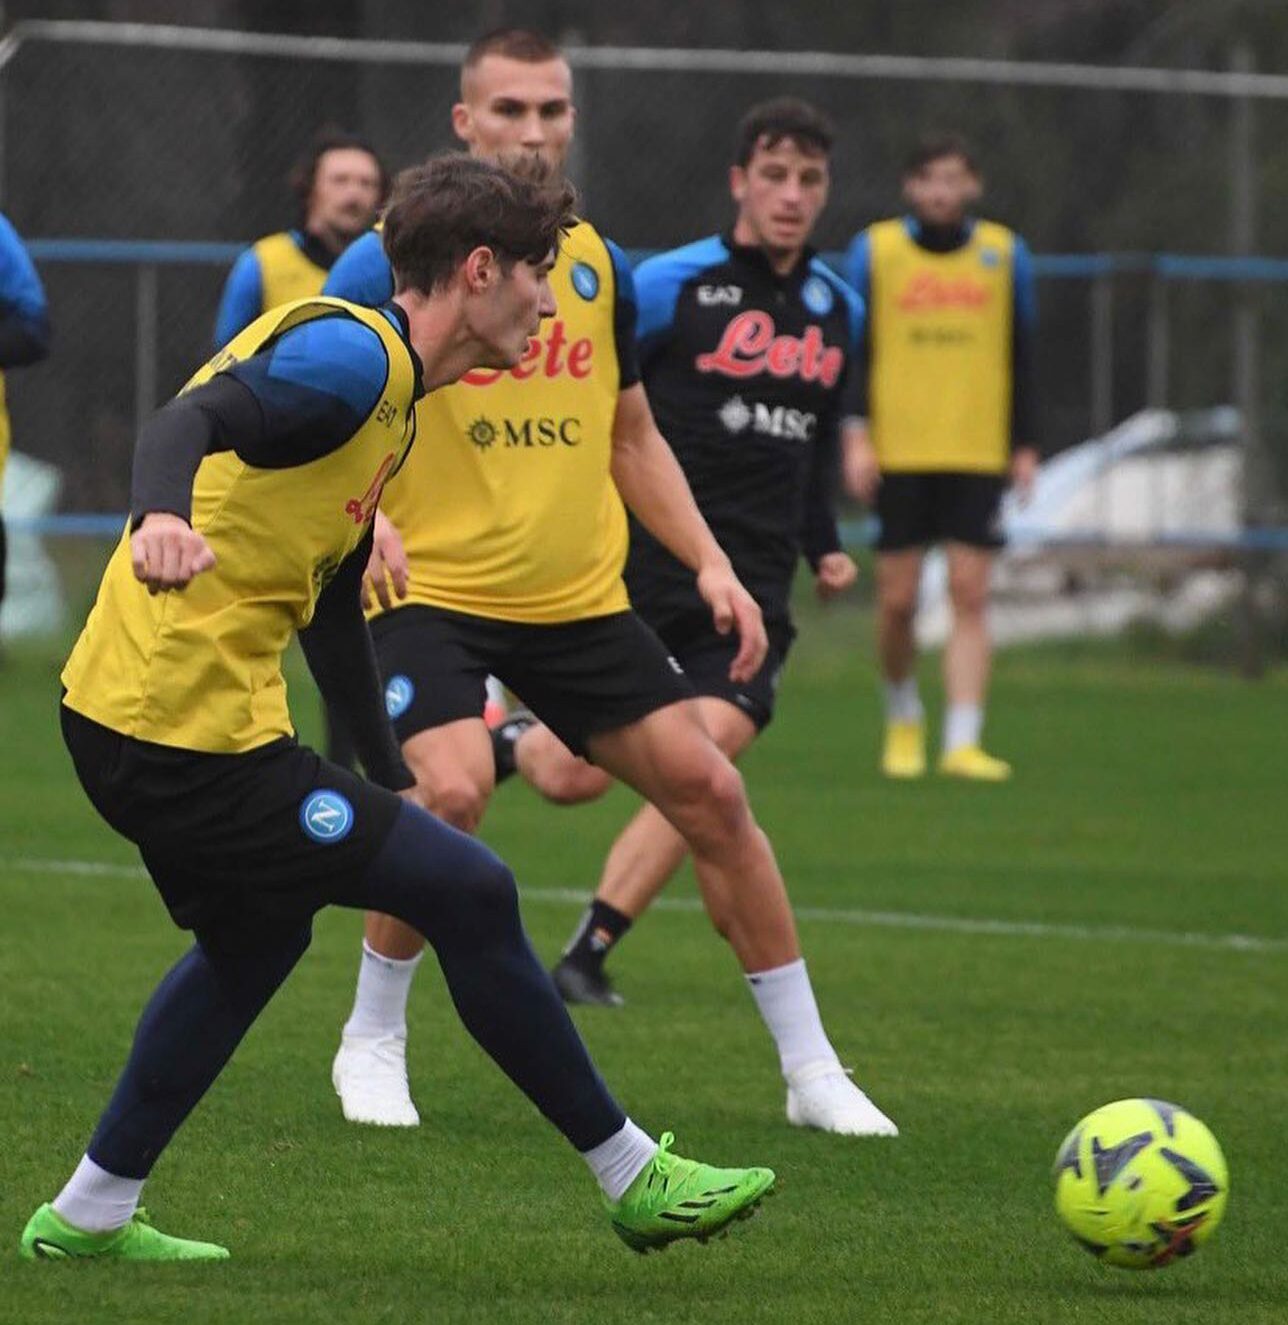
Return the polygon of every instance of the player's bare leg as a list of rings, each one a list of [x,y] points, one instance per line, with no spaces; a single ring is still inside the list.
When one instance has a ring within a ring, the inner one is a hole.
[[[555,983],[568,1001],[618,1006],[622,1001],[603,970],[603,963],[611,949],[671,879],[690,851],[684,837],[651,803],[642,806],[614,841],[605,862],[597,891],[554,972]],[[701,696],[697,702],[704,724],[720,748],[733,761],[752,743],[758,730],[747,715],[724,699]]]
[[[878,626],[878,656],[883,679],[886,722],[881,763],[882,771],[891,778],[916,778],[926,772],[924,715],[918,691],[915,667],[916,661],[915,618],[923,558],[921,548],[881,553],[877,559]]]
[[[365,916],[363,950],[354,1005],[333,1064],[333,1082],[347,1120],[390,1126],[416,1126],[420,1118],[410,1096],[406,1067],[406,1009],[412,980],[426,943],[421,934],[397,918],[370,911]],[[416,779],[416,801],[454,827],[468,833],[476,832],[494,785],[492,743],[482,718],[469,718],[419,732],[402,745],[403,757]]]
[[[1010,765],[985,753],[981,743],[984,709],[991,663],[991,644],[986,621],[993,553],[986,549],[955,543],[948,545],[949,592],[953,616],[951,632],[944,654],[944,676],[947,701],[941,770],[951,775],[986,781],[1004,781],[1012,775]]]
[[[545,798],[556,804],[573,805],[596,799],[608,790],[614,780],[604,770],[574,754],[548,727],[538,723],[524,731],[514,744],[514,760],[518,773]]]
[[[769,841],[753,817],[739,773],[705,728],[697,703],[690,701],[667,706],[628,726],[590,738],[590,751],[596,762],[645,796],[683,836],[692,854],[704,903],[713,925],[730,943],[747,975],[752,994],[777,1047],[788,1090],[788,1115],[790,1122],[853,1135],[897,1135],[897,1129],[848,1078],[823,1028],[800,948],[786,890]]]

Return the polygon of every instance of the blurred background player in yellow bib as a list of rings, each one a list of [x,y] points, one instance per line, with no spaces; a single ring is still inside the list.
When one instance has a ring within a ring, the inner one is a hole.
[[[939,769],[945,775],[999,782],[1011,777],[1010,765],[984,751],[981,742],[991,651],[986,615],[991,567],[1001,541],[998,508],[1009,476],[1023,497],[1032,484],[1038,461],[1034,440],[1032,370],[1036,307],[1031,260],[1025,243],[1005,226],[970,215],[983,190],[980,172],[968,145],[953,134],[924,139],[909,158],[902,181],[908,214],[876,223],[857,236],[847,255],[846,275],[868,304],[866,371],[856,372],[858,420],[846,430],[843,465],[849,491],[876,508],[881,528],[877,546],[878,650],[885,685],[886,731],[881,766],[887,777],[914,778],[926,769],[924,714],[917,687],[914,625],[923,559],[930,545],[945,545],[953,621],[943,660],[947,704]]]

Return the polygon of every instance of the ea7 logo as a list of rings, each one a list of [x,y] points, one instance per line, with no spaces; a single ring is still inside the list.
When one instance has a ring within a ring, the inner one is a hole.
[[[741,303],[743,295],[743,289],[736,285],[702,285],[697,287],[696,295],[698,304],[705,307],[720,306],[737,306]]]

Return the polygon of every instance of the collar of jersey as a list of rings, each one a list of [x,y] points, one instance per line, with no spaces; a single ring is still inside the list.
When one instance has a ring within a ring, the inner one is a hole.
[[[817,255],[817,250],[808,245],[803,248],[797,261],[791,270],[782,275],[775,273],[763,248],[758,245],[741,245],[734,240],[732,229],[727,229],[720,236],[722,242],[733,258],[759,269],[761,273],[773,281],[789,284],[801,282],[809,272],[811,263]]]
[[[971,239],[976,223],[975,219],[968,216],[959,225],[934,227],[924,225],[914,214],[907,214],[903,219],[906,232],[919,247],[934,253],[949,253],[964,247]]]
[[[424,369],[422,362],[410,342],[409,321],[406,312],[398,305],[391,301],[381,306],[380,311],[395,325],[412,360],[415,384],[414,399],[419,400],[426,394],[423,382]]]

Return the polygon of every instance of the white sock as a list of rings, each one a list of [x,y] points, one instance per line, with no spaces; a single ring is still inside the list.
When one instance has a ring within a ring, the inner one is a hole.
[[[406,1036],[406,1011],[412,979],[423,954],[404,960],[389,958],[375,952],[364,940],[356,993],[352,1013],[344,1028],[344,1035],[374,1038],[389,1035]]]
[[[923,719],[924,711],[919,695],[916,675],[911,675],[900,682],[886,682],[884,689],[887,720],[894,722],[918,722]]]
[[[780,967],[747,975],[748,982],[762,1016],[778,1048],[782,1070],[785,1076],[808,1063],[822,1060],[840,1062],[823,1027],[803,958]]]
[[[106,1171],[85,1154],[67,1184],[51,1204],[56,1213],[69,1224],[84,1232],[99,1233],[112,1231],[128,1224],[137,1208],[144,1180],[118,1177]]]
[[[977,705],[953,704],[948,707],[945,717],[943,740],[943,749],[946,754],[964,747],[979,745],[982,731],[983,719],[983,708]]]
[[[652,1159],[658,1150],[658,1143],[628,1118],[621,1129],[606,1141],[588,1151],[581,1153],[608,1199],[617,1202],[629,1186]]]

